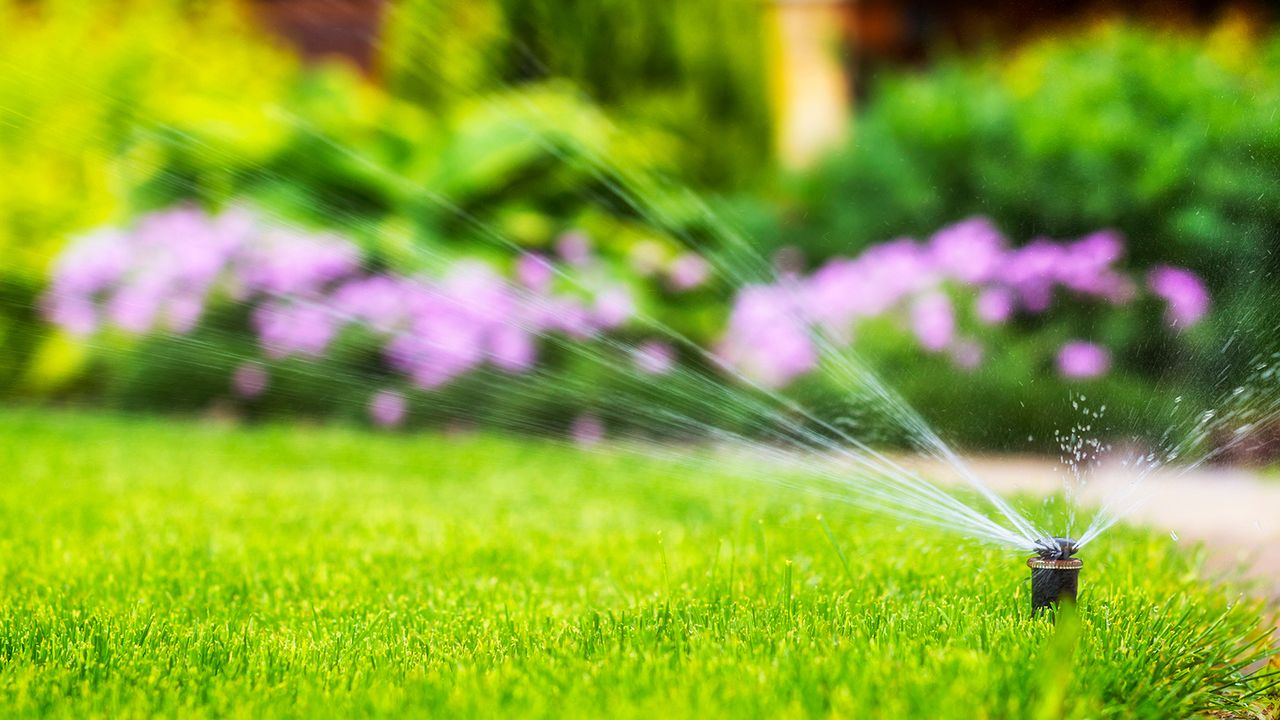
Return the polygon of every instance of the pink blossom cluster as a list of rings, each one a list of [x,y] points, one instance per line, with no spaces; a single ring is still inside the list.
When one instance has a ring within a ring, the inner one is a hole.
[[[1138,295],[1137,283],[1115,265],[1124,255],[1124,243],[1118,233],[1103,230],[1066,243],[1040,238],[1014,248],[989,220],[977,216],[941,229],[925,243],[903,238],[871,247],[856,258],[835,258],[806,277],[789,275],[772,284],[746,287],[737,294],[718,352],[727,364],[766,386],[781,386],[816,368],[819,360],[818,335],[838,344],[850,344],[859,321],[886,315],[899,318],[926,352],[947,353],[959,367],[974,368],[982,361],[981,326],[1001,326],[1019,313],[1034,315],[1048,312],[1058,299],[1073,298],[1124,306]],[[1189,270],[1161,265],[1148,276],[1148,289],[1167,303],[1169,324],[1181,330],[1197,323],[1209,310],[1209,295],[1200,279]],[[1075,339],[1064,346],[1057,363],[1063,377],[1080,378],[1104,374],[1111,364],[1106,349],[1095,344]],[[963,330],[967,316],[977,321],[968,335]]]
[[[57,263],[43,303],[47,318],[70,332],[83,336],[113,328],[137,335],[157,331],[185,334],[195,331],[211,303],[227,300],[249,304],[252,329],[266,359],[323,356],[347,328],[358,327],[375,339],[388,365],[415,387],[432,390],[483,364],[511,373],[525,372],[537,361],[539,336],[557,333],[583,341],[626,324],[636,310],[628,287],[593,275],[592,292],[556,292],[554,280],[558,270],[551,258],[529,254],[518,259],[512,280],[481,260],[455,261],[439,278],[411,277],[366,271],[361,248],[340,236],[279,227],[242,208],[214,216],[186,206],[145,216],[131,229],[108,229],[89,234],[72,243]],[[235,392],[245,398],[261,395],[270,379],[262,362],[244,363],[230,378]],[[406,415],[403,396],[387,389],[371,398],[370,415],[380,425],[396,424]],[[644,372],[666,372],[674,361],[667,346],[649,343],[638,350],[635,365]],[[592,251],[584,237],[571,236],[565,244],[565,267],[586,264]]]

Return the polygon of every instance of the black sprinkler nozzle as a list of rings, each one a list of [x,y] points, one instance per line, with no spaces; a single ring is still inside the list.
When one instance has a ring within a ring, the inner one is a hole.
[[[1055,607],[1064,600],[1074,603],[1077,599],[1079,571],[1083,565],[1082,561],[1072,557],[1078,550],[1076,541],[1069,538],[1045,538],[1037,543],[1037,555],[1027,559],[1027,564],[1032,570],[1032,614],[1040,615]]]

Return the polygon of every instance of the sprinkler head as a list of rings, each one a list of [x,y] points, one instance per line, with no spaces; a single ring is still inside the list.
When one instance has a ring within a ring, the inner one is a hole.
[[[1036,550],[1038,557],[1048,560],[1066,560],[1078,551],[1077,541],[1071,538],[1061,537],[1040,538],[1036,543]]]
[[[1073,538],[1043,538],[1036,543],[1037,554],[1026,561],[1032,572],[1032,614],[1040,615],[1055,607],[1064,600],[1074,603],[1077,597],[1079,571],[1083,564],[1081,560],[1072,557],[1078,550],[1077,543]]]

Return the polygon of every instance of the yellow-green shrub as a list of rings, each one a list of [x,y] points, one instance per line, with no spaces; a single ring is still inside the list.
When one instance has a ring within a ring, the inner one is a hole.
[[[42,0],[36,3],[0,0],[0,166],[5,167],[6,181],[0,184],[0,246],[6,274],[40,275],[69,233],[122,214],[123,183],[149,161],[145,156],[121,154],[141,134],[169,125],[198,130],[224,141],[223,149],[253,157],[281,141],[280,124],[263,111],[297,71],[291,57],[254,32],[233,3],[225,1],[194,4],[168,0],[145,2],[84,2],[80,0]]]
[[[5,175],[0,182],[0,319],[0,390],[25,377],[27,384],[52,382],[74,369],[72,344],[45,341],[33,304],[49,265],[71,233],[125,216],[133,178],[146,174],[155,158],[129,148],[146,148],[140,137],[172,127],[218,141],[218,152],[237,154],[243,159],[265,156],[285,138],[284,125],[265,110],[299,72],[292,57],[256,32],[232,0],[192,3],[179,1],[81,0],[0,0],[0,167]],[[35,368],[29,361],[40,354]]]

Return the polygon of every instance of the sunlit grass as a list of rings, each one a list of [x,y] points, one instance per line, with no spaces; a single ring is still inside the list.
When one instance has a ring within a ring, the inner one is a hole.
[[[182,422],[11,410],[0,414],[0,703],[5,715],[334,716],[387,715],[584,716],[1183,717],[1205,709],[1242,713],[1275,704],[1270,677],[1242,683],[1233,671],[1258,651],[1259,609],[1236,591],[1200,579],[1194,558],[1164,535],[1121,530],[1087,551],[1079,616],[1053,624],[1029,619],[1027,571],[1020,558],[782,491],[718,476],[685,477],[656,461],[510,440],[372,435],[343,429],[271,427],[245,430]]]

